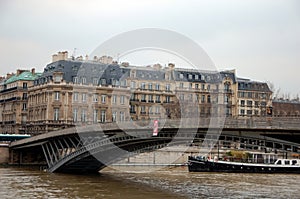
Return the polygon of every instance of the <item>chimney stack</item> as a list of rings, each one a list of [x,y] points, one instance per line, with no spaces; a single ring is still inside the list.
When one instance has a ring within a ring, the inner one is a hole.
[[[169,63],[168,66],[172,71],[175,67],[175,64],[171,63]]]
[[[35,68],[32,68],[31,71],[32,75],[35,75]]]

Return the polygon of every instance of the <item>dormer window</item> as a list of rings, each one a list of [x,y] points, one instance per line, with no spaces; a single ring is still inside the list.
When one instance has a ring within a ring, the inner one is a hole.
[[[62,80],[62,74],[60,73],[56,73],[52,74],[54,75],[54,82],[56,83],[60,83]]]
[[[86,84],[86,77],[82,77],[82,84]]]

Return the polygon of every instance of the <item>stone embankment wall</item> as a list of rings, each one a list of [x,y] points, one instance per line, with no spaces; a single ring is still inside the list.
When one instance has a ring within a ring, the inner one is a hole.
[[[0,165],[3,164],[8,164],[9,158],[9,149],[7,144],[0,144]]]

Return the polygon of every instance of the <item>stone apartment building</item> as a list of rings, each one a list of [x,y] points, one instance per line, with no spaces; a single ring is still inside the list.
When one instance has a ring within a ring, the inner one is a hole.
[[[255,116],[255,117],[262,116],[271,116],[272,114],[272,92],[269,87],[267,83],[255,81],[249,80],[251,79],[246,79],[238,78],[238,104],[237,102],[238,108],[238,116],[246,117],[250,117]]]
[[[99,58],[95,56],[91,61],[87,55],[84,61],[82,56],[77,58],[69,57],[67,52],[60,52],[52,56],[52,62],[45,67],[43,73],[37,75],[34,70],[30,71],[20,71],[1,82],[1,115],[0,121],[2,121],[1,132],[12,133],[24,133],[37,134],[70,127],[76,125],[86,125],[98,123],[134,120],[173,119],[184,117],[213,117],[224,116],[228,117],[247,116],[266,116],[267,107],[270,106],[271,92],[266,84],[245,79],[237,79],[234,71],[202,71],[191,69],[178,68],[173,64],[163,67],[158,64],[146,67],[131,66],[128,62],[119,64],[113,61],[111,57],[105,56]]]
[[[193,117],[197,115],[201,117],[217,116],[221,112],[229,116],[237,114],[236,108],[237,94],[237,85],[234,71],[217,72],[175,68],[175,64],[170,64],[164,68],[158,64],[150,67],[143,67],[131,66],[127,63],[118,64],[107,58],[106,59],[94,57],[94,60],[85,60],[81,57],[74,59],[68,58],[67,52],[61,52],[53,56],[53,62],[46,66],[42,75],[35,79],[34,86],[29,88],[28,99],[28,113],[27,132],[36,133],[46,132],[62,128],[67,128],[74,125],[86,125],[94,123],[110,122],[130,120],[144,120],[166,118],[173,119],[183,117]]]
[[[32,71],[18,69],[16,74],[7,74],[6,78],[2,78],[0,85],[0,123],[1,121],[0,132],[3,133],[7,133],[14,134],[12,133],[20,134],[25,133],[25,129],[27,120],[27,113],[28,105],[27,101],[28,95],[28,88],[33,85],[33,80],[41,74],[35,72],[35,69],[30,70]]]

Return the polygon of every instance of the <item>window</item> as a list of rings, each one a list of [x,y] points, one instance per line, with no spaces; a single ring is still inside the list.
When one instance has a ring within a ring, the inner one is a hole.
[[[122,80],[121,82],[121,86],[124,87],[126,87],[126,80]]]
[[[205,103],[205,95],[202,95],[201,98],[201,103]]]
[[[153,108],[152,107],[153,106],[149,107],[149,114],[153,114]]]
[[[141,106],[141,114],[145,114],[146,113],[145,106]]]
[[[125,97],[126,96],[122,95],[120,97],[120,104],[125,104]]]
[[[131,105],[130,108],[130,113],[135,113],[133,114],[137,113],[135,111],[135,105]]]
[[[97,123],[98,119],[98,111],[99,110],[95,109],[93,111],[93,122],[96,123]]]
[[[62,76],[60,75],[55,75],[54,77],[54,81],[57,83],[61,82],[62,78]]]
[[[54,93],[54,98],[55,100],[59,100],[60,98],[60,92],[56,91]]]
[[[93,102],[98,102],[98,94],[93,94]]]
[[[239,97],[244,98],[245,96],[245,92],[240,92],[238,93]]]
[[[98,85],[98,79],[97,78],[93,78],[93,85]]]
[[[247,100],[247,105],[248,107],[252,107],[252,101],[251,100]]]
[[[184,86],[184,83],[181,82],[179,86],[181,88],[185,87]]]
[[[224,101],[226,104],[229,103],[230,99],[231,98],[227,95],[225,95],[224,100]]]
[[[101,103],[106,103],[106,95],[101,95]]]
[[[188,79],[192,79],[193,76],[190,74],[188,74]]]
[[[113,112],[112,115],[112,122],[116,122],[117,120],[117,112]]]
[[[157,106],[156,107],[155,113],[158,114],[160,113],[160,108],[161,107]]]
[[[248,98],[252,98],[252,92],[248,92]]]
[[[76,102],[78,101],[78,94],[79,96],[78,92],[74,92],[76,93],[73,93],[73,101]]]
[[[78,121],[78,109],[74,108],[76,109],[73,109],[73,121],[76,122]]]
[[[156,87],[155,88],[157,91],[160,90],[160,84],[156,84]]]
[[[207,85],[207,90],[210,91],[210,85]]]
[[[124,112],[120,112],[120,121],[125,121],[125,113]]]
[[[199,79],[199,75],[195,75],[195,80],[198,80]]]
[[[209,94],[207,97],[207,103],[211,103],[211,96]]]
[[[86,122],[86,111],[87,110],[83,109],[81,111],[81,122]]]
[[[78,77],[73,77],[73,83],[76,84],[78,83]]]
[[[247,115],[252,115],[252,110],[247,110]]]
[[[244,107],[245,105],[245,100],[241,100],[241,106]]]
[[[192,83],[189,83],[189,87],[191,90],[192,87]]]
[[[160,95],[156,95],[156,103],[160,103]]]
[[[290,161],[289,160],[285,160],[284,163],[286,165],[290,165]]]
[[[199,89],[199,84],[195,84],[195,89]]]
[[[87,100],[86,93],[82,93],[82,102],[86,102]]]
[[[166,91],[170,91],[170,84],[166,84]]]
[[[184,99],[184,94],[180,94],[179,97],[179,98],[182,102]]]
[[[54,121],[58,121],[59,119],[59,109],[58,108],[54,108]]]
[[[115,95],[113,95],[112,98],[112,103],[115,104],[116,104],[117,100],[117,96]]]
[[[21,99],[26,100],[27,98],[27,93],[23,93],[23,98]]]
[[[106,120],[106,111],[105,110],[101,110],[101,115],[100,120],[103,124]]]
[[[27,89],[25,88],[27,88],[27,83],[23,83],[23,88]]]
[[[240,110],[241,115],[245,115],[245,110],[243,109]]]
[[[144,90],[146,89],[146,86],[144,82],[142,82],[141,85],[141,89]]]
[[[279,165],[283,164],[282,163],[281,160],[278,160],[276,164]]]
[[[182,79],[183,79],[183,74],[181,74],[183,73],[179,74],[179,78]]]
[[[152,87],[152,83],[149,83],[148,85],[148,89],[150,90],[154,89]]]
[[[224,90],[226,91],[230,91],[230,84],[229,83],[225,83],[224,86]]]
[[[148,102],[153,102],[153,95],[148,95]]]
[[[205,84],[202,84],[201,86],[202,88],[200,89],[205,90]]]
[[[106,85],[106,79],[102,79],[100,80],[101,84],[102,85]]]
[[[147,95],[143,94],[141,96],[141,102],[146,102],[146,96]]]
[[[132,89],[136,87],[136,83],[133,81],[132,81],[130,86]]]
[[[27,108],[27,104],[25,103],[23,103],[22,108],[22,110],[26,110]]]
[[[86,84],[86,77],[82,77],[82,84]]]
[[[170,103],[170,96],[166,96],[166,103]]]

